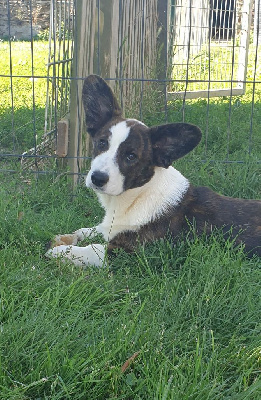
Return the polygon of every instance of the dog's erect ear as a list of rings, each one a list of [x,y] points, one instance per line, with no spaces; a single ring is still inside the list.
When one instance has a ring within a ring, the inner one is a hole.
[[[82,96],[86,118],[86,124],[87,130],[91,136],[94,136],[97,131],[103,126],[111,119],[116,116],[120,116],[122,112],[114,95],[111,89],[107,84],[100,76],[96,75],[89,75],[84,81]]]
[[[150,130],[151,139],[153,151],[153,160],[155,165],[163,167],[168,168],[174,160],[181,158],[195,148],[200,141],[202,134],[200,130],[197,126],[185,123],[174,123],[158,126],[152,127]]]

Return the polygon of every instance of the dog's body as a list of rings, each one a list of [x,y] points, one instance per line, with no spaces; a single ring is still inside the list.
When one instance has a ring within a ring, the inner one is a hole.
[[[105,211],[104,221],[95,228],[83,228],[70,235],[56,236],[54,247],[46,255],[53,257],[64,255],[78,265],[93,264],[99,266],[104,264],[105,246],[95,244],[83,247],[76,246],[77,242],[101,233],[108,244],[108,252],[116,248],[123,248],[127,251],[132,251],[138,243],[143,243],[171,235],[174,241],[180,234],[190,231],[193,226],[197,234],[210,234],[214,228],[222,229],[225,237],[229,236],[234,238],[236,244],[244,243],[246,252],[250,255],[257,254],[261,257],[261,201],[235,199],[219,195],[205,187],[192,187],[187,179],[171,166],[172,162],[190,152],[201,140],[201,132],[196,126],[184,123],[170,124],[149,128],[136,119],[124,119],[117,102],[110,88],[100,77],[93,75],[85,79],[83,91],[83,99],[86,115],[87,129],[93,140],[93,158],[91,169],[86,178],[86,185],[94,189]]]

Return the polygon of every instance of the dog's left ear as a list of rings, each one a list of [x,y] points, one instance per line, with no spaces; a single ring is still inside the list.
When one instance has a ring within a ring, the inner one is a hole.
[[[188,153],[196,147],[201,140],[202,134],[200,130],[197,126],[185,123],[175,123],[173,124],[169,124],[152,127],[150,130],[151,139],[153,151],[153,160],[155,165],[167,168],[171,165],[172,162],[182,157]]]

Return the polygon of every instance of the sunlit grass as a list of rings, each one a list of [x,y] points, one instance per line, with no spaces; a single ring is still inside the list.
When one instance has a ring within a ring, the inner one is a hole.
[[[175,49],[172,61],[172,69],[171,78],[175,81],[170,85],[169,90],[175,92],[195,90],[202,91],[202,90],[227,89],[229,90],[238,86],[237,79],[244,80],[243,70],[243,66],[245,62],[245,56],[241,55],[242,50],[237,45],[233,46],[233,41],[222,44],[218,42],[211,42],[211,47],[205,46],[197,53],[190,54],[188,69],[187,66],[188,60],[179,56],[175,57]],[[258,52],[253,44],[250,44],[248,54],[248,64],[246,70],[246,80],[251,81],[255,80],[260,81],[261,77],[261,72],[260,61],[255,67],[255,56],[260,57]],[[242,74],[239,74],[239,68],[241,68]],[[231,84],[231,80],[236,81]]]
[[[0,135],[0,150],[16,152],[24,151],[34,145],[35,133],[40,138],[44,131],[44,114],[45,110],[47,82],[46,78],[47,72],[48,42],[38,42],[35,45],[32,53],[31,42],[11,42],[11,45],[7,42],[0,42],[0,69],[2,74],[7,76],[0,78],[0,89],[1,97],[0,116],[1,120]],[[31,76],[39,76],[33,80]],[[10,50],[11,52],[11,65],[10,62]]]

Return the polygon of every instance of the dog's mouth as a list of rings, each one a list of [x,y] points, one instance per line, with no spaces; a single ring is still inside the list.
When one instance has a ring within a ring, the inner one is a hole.
[[[105,186],[103,186],[101,187],[96,185],[92,182],[86,180],[86,187],[91,189],[95,191],[95,192],[104,193],[105,191]]]
[[[92,184],[88,186],[90,188],[97,192],[101,193],[105,193],[105,188],[103,187],[99,187],[93,184]]]

